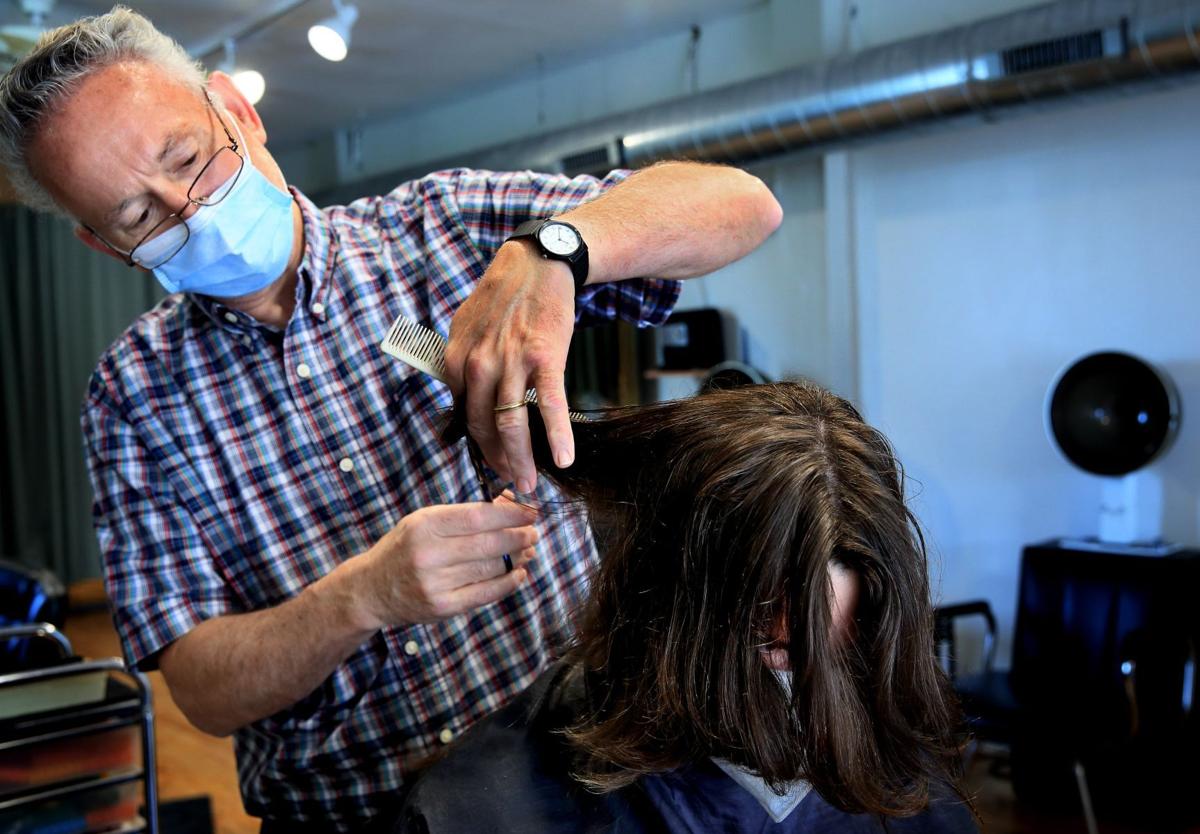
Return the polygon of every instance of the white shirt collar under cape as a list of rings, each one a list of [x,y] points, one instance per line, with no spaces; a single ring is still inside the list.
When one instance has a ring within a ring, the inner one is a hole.
[[[801,803],[811,790],[811,785],[803,780],[790,784],[783,795],[776,794],[760,777],[745,769],[719,758],[712,758],[713,762],[742,788],[752,795],[776,823],[781,822]]]

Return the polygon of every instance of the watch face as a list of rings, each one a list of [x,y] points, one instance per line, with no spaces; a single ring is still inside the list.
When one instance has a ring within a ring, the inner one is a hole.
[[[549,252],[556,255],[568,256],[573,254],[579,247],[581,242],[580,237],[574,229],[562,223],[548,223],[541,228],[538,233],[539,242]]]

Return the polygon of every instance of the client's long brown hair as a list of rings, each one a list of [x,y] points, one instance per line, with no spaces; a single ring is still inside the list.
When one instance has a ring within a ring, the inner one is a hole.
[[[926,808],[933,785],[958,786],[961,768],[955,739],[960,713],[932,650],[933,621],[924,542],[903,495],[904,477],[889,444],[848,402],[808,383],[781,383],[705,393],[693,398],[609,413],[594,422],[575,425],[576,463],[564,471],[554,467],[535,408],[530,410],[538,466],[589,509],[601,556],[570,657],[584,669],[592,707],[567,733],[582,754],[578,779],[602,792],[714,755],[755,771],[774,788],[804,778],[827,801],[845,812],[905,816]],[[832,562],[857,571],[861,585],[852,639],[831,641],[829,567]],[[783,623],[793,675],[791,699],[765,665],[762,650],[778,644]]]

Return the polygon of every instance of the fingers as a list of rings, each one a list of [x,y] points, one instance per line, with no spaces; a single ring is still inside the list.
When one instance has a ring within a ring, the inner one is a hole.
[[[506,573],[492,579],[464,586],[448,594],[446,598],[446,606],[457,613],[473,610],[498,601],[513,593],[528,577],[526,568],[516,568],[510,573]]]
[[[510,490],[506,489],[499,495],[493,499],[493,503],[508,505],[515,505],[524,507],[528,510],[537,513],[534,509],[520,503],[516,494]]]
[[[420,516],[428,524],[431,534],[444,537],[469,536],[484,532],[528,525],[536,518],[536,511],[509,500],[498,500],[493,502],[478,502],[427,507],[414,513],[413,517]]]
[[[537,478],[525,409],[494,412],[495,407],[521,402],[530,383],[538,389],[551,450],[559,467],[570,465],[574,452],[562,379],[574,325],[574,303],[569,271],[563,264],[542,259],[527,246],[501,246],[497,256],[452,320],[446,356],[447,377],[456,399],[465,396],[467,429],[492,467],[524,493],[535,489]]]
[[[518,364],[513,371],[507,373],[497,390],[498,405],[507,405],[524,400],[528,382],[532,379],[538,394],[538,406],[554,461],[559,468],[570,466],[574,458],[574,442],[565,390],[564,375],[565,356],[560,360],[555,352],[542,349],[524,358],[529,364]],[[527,407],[496,412],[495,420],[501,448],[509,466],[509,471],[520,493],[530,493],[536,487],[537,469],[533,455]]]
[[[497,432],[496,415],[493,409],[496,403],[498,374],[497,370],[477,352],[468,357],[465,363],[465,380],[468,394],[466,399],[468,432],[479,446],[489,464],[507,480],[513,479],[508,460],[503,460],[504,452]]]
[[[535,371],[534,382],[538,395],[538,407],[545,426],[548,441],[555,464],[561,469],[570,466],[574,459],[574,439],[569,417],[569,409],[566,397],[563,374],[552,368],[545,368]]]
[[[428,600],[427,608],[431,619],[445,619],[499,601],[517,589],[529,576],[527,566],[536,553],[532,546],[512,553],[513,570],[508,572],[501,555],[459,565],[442,572],[435,586],[431,585],[425,588],[425,594]]]
[[[499,411],[493,415],[501,449],[509,465],[510,477],[514,480],[517,491],[521,493],[531,493],[536,485],[536,474],[529,434],[528,406]],[[526,394],[526,376],[523,370],[514,374],[510,373],[499,386],[497,406],[523,402]]]
[[[534,546],[539,538],[536,528],[526,526],[449,538],[442,541],[437,556],[444,565],[476,561],[494,562],[507,553],[517,553]]]
[[[347,563],[353,567],[347,569],[369,621],[382,625],[434,622],[462,612],[467,601],[483,598],[483,605],[511,592],[517,583],[509,579],[495,584],[506,572],[505,554],[510,554],[514,568],[524,567],[534,556],[534,547],[540,535],[533,525],[537,513],[506,498],[497,501],[427,507],[408,514],[365,553]],[[488,588],[464,596],[458,591],[482,583]]]
[[[441,578],[441,587],[450,591],[472,584],[489,580],[504,575],[508,570],[501,555],[459,564],[447,569]],[[510,551],[510,558],[514,569],[527,565],[533,558],[536,552],[532,546],[523,549]]]

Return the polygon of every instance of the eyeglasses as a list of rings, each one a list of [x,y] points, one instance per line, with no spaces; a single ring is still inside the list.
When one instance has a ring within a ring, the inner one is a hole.
[[[178,210],[163,217],[127,252],[111,244],[92,229],[88,229],[108,247],[124,257],[128,266],[139,265],[147,269],[155,269],[173,258],[190,240],[190,231],[182,215],[191,206],[204,207],[218,204],[231,192],[245,165],[244,148],[239,154],[239,145],[210,99],[205,92],[206,104],[211,108],[227,138],[228,144],[218,149],[196,176],[187,192],[187,203]]]

